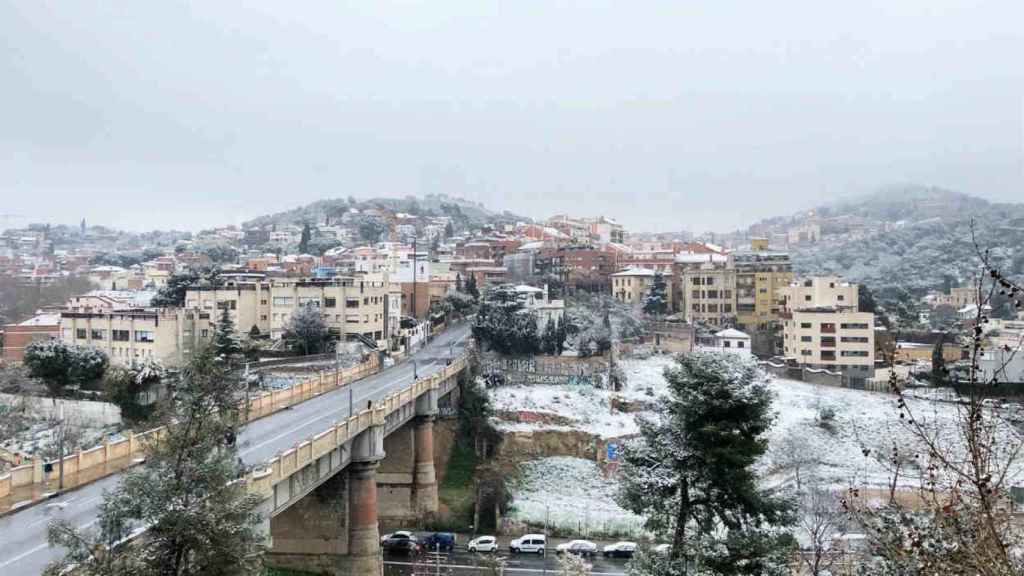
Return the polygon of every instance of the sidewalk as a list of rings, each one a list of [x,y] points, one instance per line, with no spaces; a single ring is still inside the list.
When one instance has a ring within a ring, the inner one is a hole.
[[[22,509],[46,499],[46,495],[58,492],[59,480],[55,478],[41,484],[35,484],[13,488],[8,496],[0,498],[0,517]],[[137,458],[125,457],[105,463],[101,466],[94,466],[78,473],[66,473],[64,480],[64,493],[93,482],[109,475],[117,473],[130,467],[141,459]]]

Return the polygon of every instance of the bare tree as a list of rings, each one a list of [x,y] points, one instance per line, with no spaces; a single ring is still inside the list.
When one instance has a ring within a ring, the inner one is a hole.
[[[967,356],[966,373],[954,377],[959,395],[952,424],[937,418],[930,418],[906,397],[892,370],[889,384],[896,395],[900,418],[921,450],[913,455],[921,462],[923,477],[916,492],[917,504],[905,505],[892,498],[882,507],[864,504],[854,489],[845,503],[865,529],[876,555],[871,574],[934,574],[999,576],[1018,575],[1024,572],[1020,551],[1024,545],[1024,535],[1012,520],[1009,502],[1010,481],[1021,468],[1020,454],[1024,437],[1010,419],[1016,415],[984,401],[999,389],[1001,366],[989,371],[982,369],[982,360],[992,350],[986,339],[984,326],[989,323],[988,304],[996,293],[1009,299],[1018,310],[1024,305],[1024,289],[1001,272],[993,261],[989,251],[981,248],[972,229],[972,236],[979,261],[979,272],[974,281],[977,308],[973,320],[967,322],[968,334],[961,339]],[[1004,368],[1017,351],[1005,346],[1000,357]]]
[[[802,547],[800,558],[808,574],[815,576],[833,573],[846,552],[842,546],[837,546],[836,540],[846,534],[849,518],[842,506],[841,494],[829,491],[815,485],[800,495],[797,528]]]

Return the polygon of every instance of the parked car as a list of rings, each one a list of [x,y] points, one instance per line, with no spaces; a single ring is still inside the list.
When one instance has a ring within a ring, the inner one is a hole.
[[[397,531],[392,533],[388,533],[381,536],[381,543],[389,539],[393,538],[403,538],[416,540],[415,535],[410,531]]]
[[[441,551],[446,552],[452,552],[455,546],[456,536],[454,533],[444,532],[438,532],[431,535],[424,539],[422,543],[423,550],[429,552]]]
[[[497,539],[493,536],[481,536],[471,540],[467,545],[469,552],[494,552],[498,549]]]
[[[387,535],[382,539],[381,548],[387,553],[393,554],[416,555],[421,551],[420,545],[416,538],[411,532],[405,531],[401,531]]]
[[[589,557],[595,555],[597,551],[597,545],[591,541],[585,540],[574,540],[558,545],[556,548],[556,554],[572,554]]]
[[[541,534],[528,534],[510,542],[509,547],[512,554],[523,553],[536,553],[540,555],[545,554],[546,546],[546,537]]]
[[[610,545],[605,546],[602,551],[604,557],[628,558],[632,558],[637,548],[637,544],[635,542],[621,541]]]

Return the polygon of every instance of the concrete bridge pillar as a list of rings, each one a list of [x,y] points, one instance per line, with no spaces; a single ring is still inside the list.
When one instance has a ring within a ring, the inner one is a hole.
[[[377,495],[376,472],[378,461],[352,463],[348,469],[350,508],[350,523],[348,535],[349,574],[371,576],[380,574],[381,567],[380,536],[377,509]]]
[[[385,455],[383,450],[384,426],[373,426],[362,433],[353,443],[352,461],[348,468],[350,522],[348,534],[349,574],[361,576],[374,576],[381,573],[382,568],[381,559],[377,493],[377,468]]]
[[[417,515],[432,514],[438,512],[438,495],[434,459],[434,446],[433,431],[435,416],[431,415],[416,416],[414,427],[415,458],[414,463],[414,508]]]

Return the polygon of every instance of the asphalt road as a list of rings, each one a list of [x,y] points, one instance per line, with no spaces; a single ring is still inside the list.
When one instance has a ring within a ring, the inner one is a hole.
[[[479,566],[482,558],[490,555],[470,553],[458,548],[437,563],[425,557],[414,559],[402,556],[385,555],[385,576],[405,576],[434,574],[438,572],[443,575],[456,574],[460,576],[491,576],[491,569]],[[511,575],[520,574],[527,576],[550,574],[554,576],[559,573],[558,566],[558,557],[552,550],[545,556],[530,554],[509,555],[506,549],[497,553],[498,557],[504,560],[504,573]],[[586,562],[592,566],[592,574],[599,575],[625,575],[627,559],[613,558],[604,558],[599,554],[592,558],[587,558]]]
[[[45,504],[40,504],[0,519],[0,576],[36,575],[41,573],[48,563],[62,554],[60,549],[51,548],[46,541],[46,531],[49,520],[57,518],[68,520],[81,528],[91,527],[96,521],[96,512],[104,490],[116,487],[118,476],[114,475],[64,494]],[[257,464],[324,429],[332,422],[349,416],[349,391],[346,386],[248,424],[239,434],[239,453],[245,464]],[[367,400],[378,401],[390,393],[409,385],[413,379],[414,366],[411,359],[352,384],[352,397],[355,407],[365,407]],[[445,367],[452,342],[455,355],[459,354],[469,333],[468,322],[446,331],[411,357],[417,360],[416,371],[420,377],[428,376]]]

